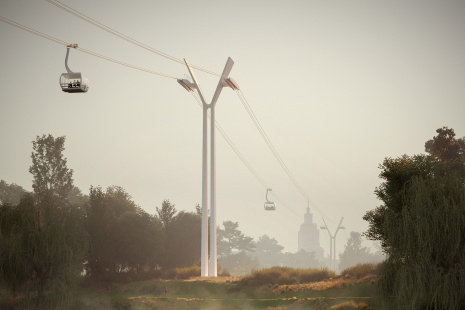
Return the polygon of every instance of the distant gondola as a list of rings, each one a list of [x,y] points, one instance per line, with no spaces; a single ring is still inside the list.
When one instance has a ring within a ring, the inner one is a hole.
[[[72,93],[84,93],[88,91],[89,87],[89,83],[88,79],[83,76],[80,72],[73,72],[69,69],[68,64],[69,50],[72,46],[72,48],[76,48],[79,46],[76,44],[71,44],[67,46],[67,51],[65,61],[65,66],[67,73],[61,74],[60,79],[60,85],[63,92]]]
[[[266,201],[264,205],[264,209],[267,211],[272,211],[276,210],[276,208],[274,202],[268,200],[267,196],[269,191],[273,191],[271,189],[267,189],[266,196]]]

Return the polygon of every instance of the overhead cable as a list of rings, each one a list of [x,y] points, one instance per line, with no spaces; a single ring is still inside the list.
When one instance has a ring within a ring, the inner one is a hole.
[[[183,65],[185,64],[183,60],[170,55],[166,53],[160,51],[143,43],[132,38],[92,18],[78,11],[58,0],[44,0],[55,6],[79,18],[84,21],[93,25],[109,33],[135,45],[154,53]],[[200,71],[214,75],[219,76],[221,75],[214,72],[194,65],[191,66]]]
[[[299,183],[297,181],[280,156],[264,130],[241,90],[237,88],[236,92],[243,105],[263,139],[282,168],[286,174],[299,191],[304,197],[319,213],[327,218],[324,214],[315,204],[310,198]]]
[[[237,148],[227,134],[222,128],[219,123],[215,119],[215,127],[234,152],[236,155],[243,163],[247,168],[264,187],[266,189],[270,188],[259,175],[254,169],[251,165]],[[273,190],[272,195],[276,198],[279,203],[300,219],[302,217],[292,209],[287,206],[279,197]],[[194,92],[190,92],[201,108],[203,108],[200,98],[196,97],[199,96]],[[210,117],[210,111],[208,111],[208,117]]]
[[[177,79],[177,77],[169,75],[133,65],[105,56],[80,47],[76,47],[76,50],[80,51],[99,58],[110,61],[114,63],[145,72],[156,75],[168,78]],[[33,34],[65,46],[69,45],[69,43],[51,36],[18,23],[1,16],[0,17],[0,21],[4,22],[18,28],[26,31]]]

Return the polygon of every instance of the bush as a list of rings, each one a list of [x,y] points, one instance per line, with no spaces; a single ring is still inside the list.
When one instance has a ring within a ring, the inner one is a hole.
[[[226,268],[222,268],[220,272],[219,271],[219,276],[223,276],[230,277],[231,275],[228,269]]]
[[[330,271],[326,268],[322,269],[304,269],[285,267],[274,267],[254,271],[250,274],[243,277],[239,282],[240,285],[258,286],[271,284],[272,285],[284,285],[320,281],[332,278],[336,276],[335,272]]]
[[[358,264],[355,266],[344,269],[341,273],[341,276],[345,277],[347,276],[354,277],[358,279],[360,279],[369,275],[374,275],[378,273],[379,265],[381,264],[376,264],[366,263],[364,264]]]
[[[197,277],[201,275],[201,270],[200,266],[195,266],[194,264],[194,266],[179,268],[175,268],[174,271],[174,278],[179,279],[188,279],[192,277]]]

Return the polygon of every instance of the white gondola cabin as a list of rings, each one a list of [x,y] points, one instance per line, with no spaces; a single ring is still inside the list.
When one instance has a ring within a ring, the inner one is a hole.
[[[60,79],[60,86],[63,92],[72,93],[84,93],[88,91],[89,87],[89,83],[88,79],[83,76],[80,72],[73,72],[69,69],[68,64],[69,50],[72,46],[72,48],[76,48],[79,46],[76,44],[72,44],[67,46],[67,51],[65,61],[65,66],[67,73],[61,74]]]
[[[267,196],[269,191],[271,191],[271,189],[267,189],[266,196],[266,201],[264,205],[264,209],[267,211],[272,211],[276,210],[276,206],[275,206],[274,202],[268,200]]]

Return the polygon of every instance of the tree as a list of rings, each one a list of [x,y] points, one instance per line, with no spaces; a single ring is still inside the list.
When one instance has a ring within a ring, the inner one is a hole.
[[[162,202],[162,207],[159,209],[157,206],[156,209],[158,216],[164,227],[168,227],[169,225],[172,221],[176,213],[175,205],[170,203],[171,202],[167,199]]]
[[[465,137],[458,139],[455,138],[455,131],[451,128],[443,127],[436,130],[438,135],[429,140],[425,144],[425,151],[450,168],[449,172],[456,173],[463,178],[465,177]]]
[[[78,209],[70,206],[63,206],[61,201],[48,193],[44,193],[39,201],[31,194],[25,195],[18,206],[2,206],[0,210],[0,277],[14,293],[20,284],[26,284],[24,292],[35,309],[64,309],[68,307],[73,299],[73,291],[76,287],[81,277],[83,259],[87,249],[87,237],[82,225],[82,215]],[[37,211],[39,207],[42,211],[39,215]]]
[[[283,251],[284,247],[278,244],[278,242],[275,238],[271,238],[266,235],[264,235],[258,238],[260,239],[255,243],[256,248],[255,249],[255,256],[263,267],[269,267],[281,265],[283,261],[282,249]]]
[[[232,254],[233,250],[240,251],[252,251],[256,246],[252,243],[253,238],[245,236],[242,232],[238,230],[238,222],[225,221],[223,222],[224,230],[218,227],[217,231],[218,253],[221,256],[228,256]]]
[[[49,134],[48,136],[44,135],[41,137],[37,136],[35,141],[33,141],[33,151],[31,155],[32,161],[29,171],[33,176],[33,187],[34,191],[39,197],[49,190],[51,195],[60,199],[65,202],[67,201],[69,192],[72,190],[73,186],[73,170],[67,168],[67,159],[63,157],[62,153],[64,150],[65,136],[55,138]]]
[[[465,137],[460,139],[456,139],[454,129],[446,127],[443,127],[436,130],[438,135],[429,140],[425,144],[425,151],[430,154],[438,158],[442,161],[451,161],[458,160],[464,163],[465,149]]]
[[[87,202],[88,202],[89,197],[88,196],[83,194],[82,192],[78,187],[74,186],[70,191],[68,195],[68,199],[70,203],[70,204],[75,205],[82,206]]]
[[[396,159],[385,159],[380,177],[385,181],[374,191],[383,204],[375,209],[366,213],[364,217],[369,223],[369,229],[365,234],[369,239],[381,241],[383,249],[390,254],[382,269],[379,284],[380,294],[385,307],[389,309],[399,308],[420,309],[464,309],[465,273],[465,251],[465,228],[463,224],[465,220],[465,175],[461,172],[465,162],[454,136],[454,132],[446,127],[437,130],[439,135],[426,143],[426,150],[431,153],[427,155],[403,156]]]
[[[85,227],[89,237],[91,246],[86,258],[86,274],[94,279],[94,281],[102,281],[108,273],[115,272],[116,266],[116,251],[114,246],[118,240],[115,239],[114,228],[116,218],[114,211],[110,202],[104,191],[99,187],[90,187],[89,201],[85,208],[86,212],[85,221]]]
[[[371,253],[368,247],[362,247],[362,237],[360,233],[353,231],[351,233],[344,250],[339,256],[340,262],[338,266],[339,270],[343,270],[349,267],[364,263],[374,263],[380,261],[379,257]]]
[[[0,204],[4,204],[15,205],[19,204],[20,201],[22,196],[27,193],[22,187],[14,183],[10,184],[7,184],[4,180],[0,180]]]
[[[259,239],[255,244],[256,249],[255,252],[260,252],[267,255],[279,254],[284,248],[283,246],[279,245],[277,240],[275,238],[271,238],[265,234],[265,235],[259,237]]]
[[[133,271],[139,273],[153,269],[161,261],[163,252],[163,235],[161,222],[155,217],[148,214],[136,205],[129,194],[120,186],[109,186],[105,192],[99,187],[90,189],[89,200],[85,208],[86,213],[85,224],[86,230],[90,236],[91,248],[87,255],[86,272],[94,281],[98,282],[111,280],[114,276],[122,272]]]
[[[181,210],[173,219],[166,228],[166,255],[164,261],[164,266],[168,268],[183,267],[192,266],[200,261],[201,225],[201,217],[195,213],[182,211]]]
[[[20,283],[26,286],[23,293],[36,309],[63,309],[68,307],[73,297],[72,293],[81,277],[83,259],[87,249],[87,236],[83,228],[81,210],[70,205],[67,198],[72,186],[72,171],[66,167],[66,161],[63,154],[65,137],[54,139],[51,135],[45,135],[33,141],[32,163],[30,170],[33,176],[34,195],[30,194],[23,195],[18,205],[3,205],[0,210],[0,276],[10,289],[15,291]]]
[[[156,266],[160,262],[163,251],[163,241],[160,221],[155,217],[148,214],[144,211],[140,210],[139,212],[126,212],[118,218],[116,225],[116,256],[120,265],[126,270],[131,270],[138,273],[150,270]]]
[[[369,240],[380,241],[383,249],[386,253],[390,251],[390,244],[383,227],[385,213],[389,210],[398,213],[403,209],[403,197],[402,192],[404,188],[409,186],[413,177],[432,178],[434,174],[434,166],[435,160],[433,157],[425,155],[418,155],[410,156],[404,155],[396,159],[386,158],[380,168],[382,170],[379,177],[385,181],[375,189],[375,195],[384,203],[380,206],[367,212],[363,217],[369,224],[369,228],[364,234]]]

